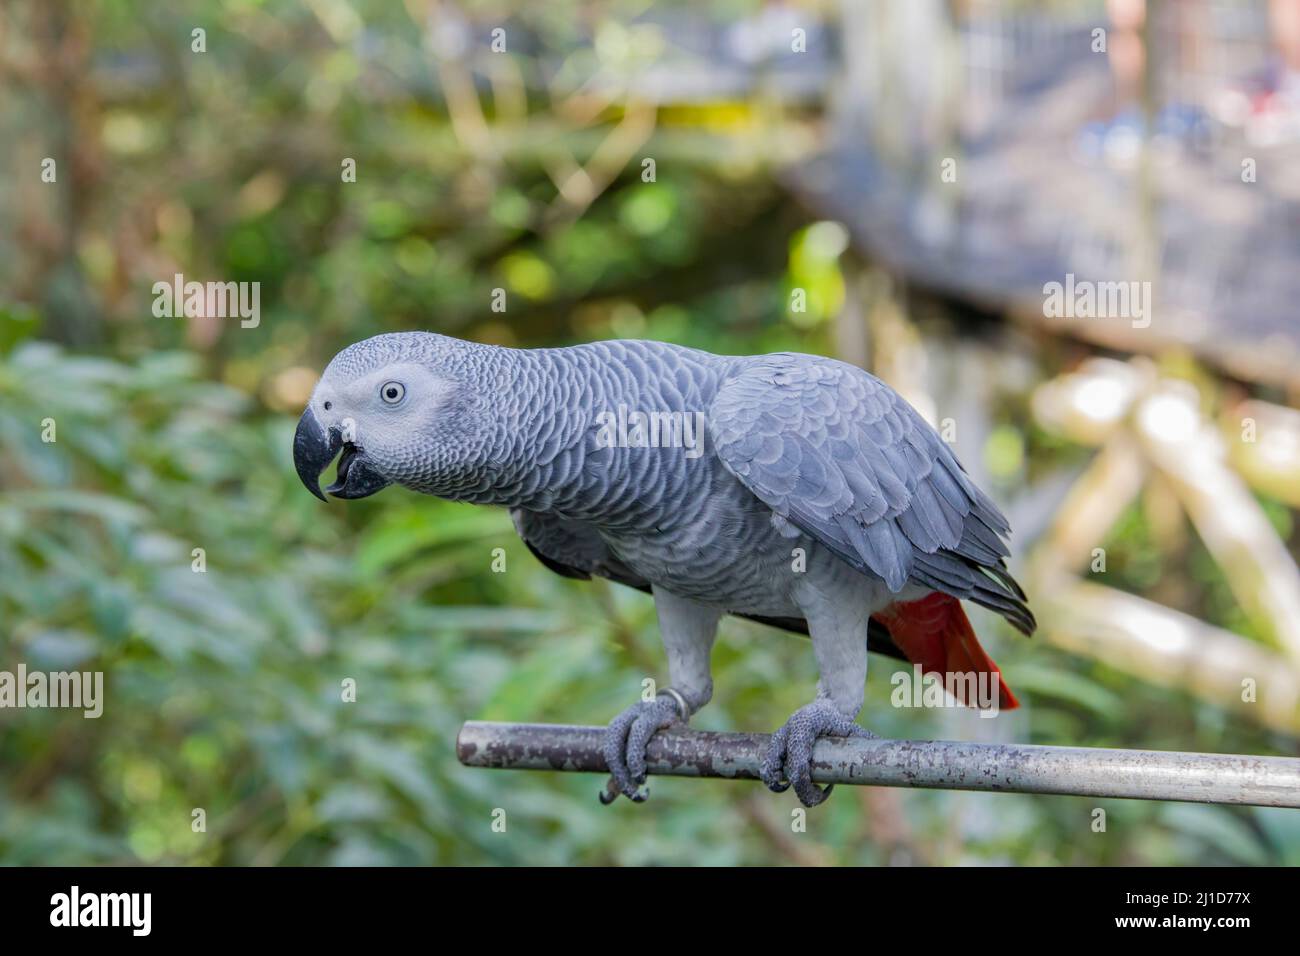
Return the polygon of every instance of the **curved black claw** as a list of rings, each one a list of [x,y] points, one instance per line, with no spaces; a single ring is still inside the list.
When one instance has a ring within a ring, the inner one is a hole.
[[[839,711],[830,702],[818,700],[797,710],[772,737],[759,776],[772,792],[782,792],[792,787],[803,805],[809,807],[818,805],[828,798],[834,786],[820,788],[811,781],[811,760],[813,744],[820,736],[857,737],[872,738],[876,736],[857,725],[852,719]]]
[[[612,804],[621,794],[620,786],[612,775],[606,783],[606,788],[598,793],[599,802],[605,806]],[[628,796],[633,803],[645,802],[648,797],[647,793],[636,792]]]
[[[646,794],[639,789],[646,779],[646,746],[654,733],[683,719],[676,702],[671,696],[661,695],[650,702],[639,702],[620,713],[607,727],[602,744],[602,752],[611,774],[605,789],[599,796],[601,804],[609,805],[621,794],[638,803],[646,800]]]

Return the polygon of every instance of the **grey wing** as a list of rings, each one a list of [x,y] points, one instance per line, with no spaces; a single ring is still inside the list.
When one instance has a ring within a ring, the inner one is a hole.
[[[593,528],[583,522],[564,518],[551,514],[515,508],[510,511],[516,530],[530,551],[549,569],[565,577],[588,580],[595,575],[650,593],[651,585],[620,561],[609,549],[605,542]]]
[[[923,418],[886,384],[858,368],[831,359],[789,353],[763,357],[722,385],[708,413],[714,450],[726,468],[763,502],[855,567],[880,578],[896,593],[910,580],[993,609],[1027,635],[1036,627],[1024,594],[1006,569],[1008,523],[994,503],[970,480],[949,448]]]

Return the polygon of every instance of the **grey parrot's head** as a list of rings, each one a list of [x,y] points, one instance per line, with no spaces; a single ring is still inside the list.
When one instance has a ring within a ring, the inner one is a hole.
[[[380,335],[357,343],[338,353],[327,366],[299,422],[294,439],[293,455],[296,469],[306,488],[324,501],[318,476],[338,456],[337,479],[324,490],[344,500],[366,497],[395,482],[424,491],[436,486],[441,477],[470,471],[484,452],[488,402],[478,382],[475,351],[485,348],[435,334],[414,332]]]

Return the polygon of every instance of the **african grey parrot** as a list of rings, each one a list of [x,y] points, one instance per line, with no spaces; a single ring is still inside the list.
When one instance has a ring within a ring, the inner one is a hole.
[[[653,341],[606,341],[566,348],[522,350],[476,344],[437,334],[413,332],[375,336],[344,349],[328,364],[296,429],[293,454],[301,480],[323,501],[318,476],[341,451],[332,496],[362,498],[394,483],[446,499],[507,506],[526,545],[548,568],[574,579],[596,575],[654,594],[671,686],[623,711],[607,728],[603,750],[612,778],[606,796],[643,800],[646,743],[657,730],[687,719],[712,697],[710,654],[719,620],[726,612],[809,635],[821,675],[815,698],[774,734],[762,769],[762,780],[776,792],[792,786],[804,805],[817,805],[827,794],[811,781],[810,752],[818,736],[871,736],[854,722],[863,702],[868,648],[915,662],[929,673],[981,673],[996,683],[1002,709],[1017,703],[965,618],[960,599],[995,610],[1026,635],[1036,627],[1023,592],[1006,570],[1008,523],[993,502],[973,484],[940,436],[890,387],[854,365],[798,352],[735,358]]]

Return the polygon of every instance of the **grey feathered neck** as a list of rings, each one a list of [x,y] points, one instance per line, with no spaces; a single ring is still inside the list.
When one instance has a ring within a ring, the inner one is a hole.
[[[630,341],[600,342],[576,347],[526,350],[480,345],[429,333],[401,333],[377,338],[373,354],[351,357],[342,352],[336,360],[380,364],[401,359],[417,361],[468,384],[466,404],[456,412],[474,417],[476,446],[468,456],[463,448],[453,456],[441,447],[433,449],[429,479],[408,484],[415,489],[450,499],[582,516],[608,514],[612,493],[657,480],[674,487],[685,480],[686,463],[680,454],[632,454],[595,448],[596,414],[624,405],[633,409],[695,412],[706,408],[731,360],[661,343]],[[640,518],[652,497],[627,495],[628,521]]]

